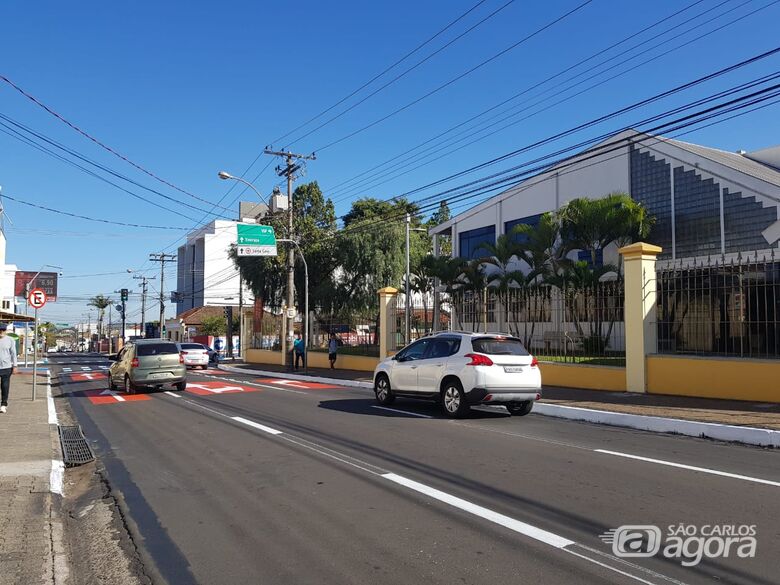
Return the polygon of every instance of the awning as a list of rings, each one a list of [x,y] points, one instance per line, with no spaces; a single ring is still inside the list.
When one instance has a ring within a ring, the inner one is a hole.
[[[33,323],[35,320],[33,316],[18,314],[12,312],[0,310],[0,322],[22,322]]]

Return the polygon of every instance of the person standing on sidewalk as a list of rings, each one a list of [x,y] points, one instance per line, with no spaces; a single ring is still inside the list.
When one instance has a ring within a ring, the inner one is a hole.
[[[328,352],[330,364],[330,368],[334,369],[335,364],[337,357],[338,342],[334,333],[330,333],[330,338],[328,344]]]
[[[7,323],[0,323],[0,413],[6,413],[7,411],[11,375],[17,372],[17,360],[16,343],[14,339],[7,336]]]
[[[293,349],[295,356],[295,369],[299,369],[299,362],[305,365],[305,360],[304,356],[305,350],[304,342],[302,338],[300,333],[298,333],[295,340],[293,345]]]

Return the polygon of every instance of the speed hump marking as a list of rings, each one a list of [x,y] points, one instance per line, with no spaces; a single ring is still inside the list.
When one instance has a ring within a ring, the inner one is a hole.
[[[342,387],[320,383],[297,380],[275,379],[259,379],[255,382],[266,384],[270,384],[283,387],[306,390],[338,389]]]
[[[187,392],[202,396],[211,395],[254,392],[260,391],[260,388],[247,386],[219,381],[199,381],[197,382],[188,382],[186,388]]]
[[[45,305],[47,301],[47,297],[45,291],[39,288],[36,288],[31,290],[28,296],[28,302],[30,306],[36,309],[40,309]]]
[[[90,390],[84,391],[84,395],[94,404],[98,405],[103,404],[113,404],[130,402],[152,400],[151,396],[144,394],[126,394],[122,392],[116,392],[109,389],[103,390]]]
[[[70,377],[73,382],[85,382],[97,380],[105,380],[107,377],[107,373],[100,371],[96,372],[83,372],[71,373]]]

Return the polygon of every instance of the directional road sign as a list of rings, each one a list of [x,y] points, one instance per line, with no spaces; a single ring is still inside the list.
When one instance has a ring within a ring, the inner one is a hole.
[[[277,248],[274,227],[262,225],[237,223],[237,248],[238,256],[277,256]]]
[[[46,294],[43,289],[35,288],[30,291],[28,298],[29,305],[36,309],[40,309],[46,304],[47,300]]]

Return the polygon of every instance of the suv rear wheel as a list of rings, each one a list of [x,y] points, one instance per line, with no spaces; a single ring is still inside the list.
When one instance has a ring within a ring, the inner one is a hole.
[[[528,414],[532,411],[533,407],[533,401],[523,401],[525,402],[513,403],[507,405],[507,409],[512,416],[524,416]]]
[[[133,384],[128,375],[126,375],[124,379],[124,392],[127,394],[132,394],[136,393],[137,387]]]
[[[444,386],[442,390],[442,405],[445,413],[448,417],[455,418],[462,418],[469,412],[470,408],[468,404],[462,387],[459,381],[455,380],[450,380]]]
[[[379,374],[376,379],[374,388],[377,402],[382,405],[389,405],[393,403],[395,399],[395,396],[391,389],[388,377],[384,374]]]
[[[175,387],[177,391],[181,392],[185,391],[186,387],[186,379],[185,381],[179,382],[175,384]]]

